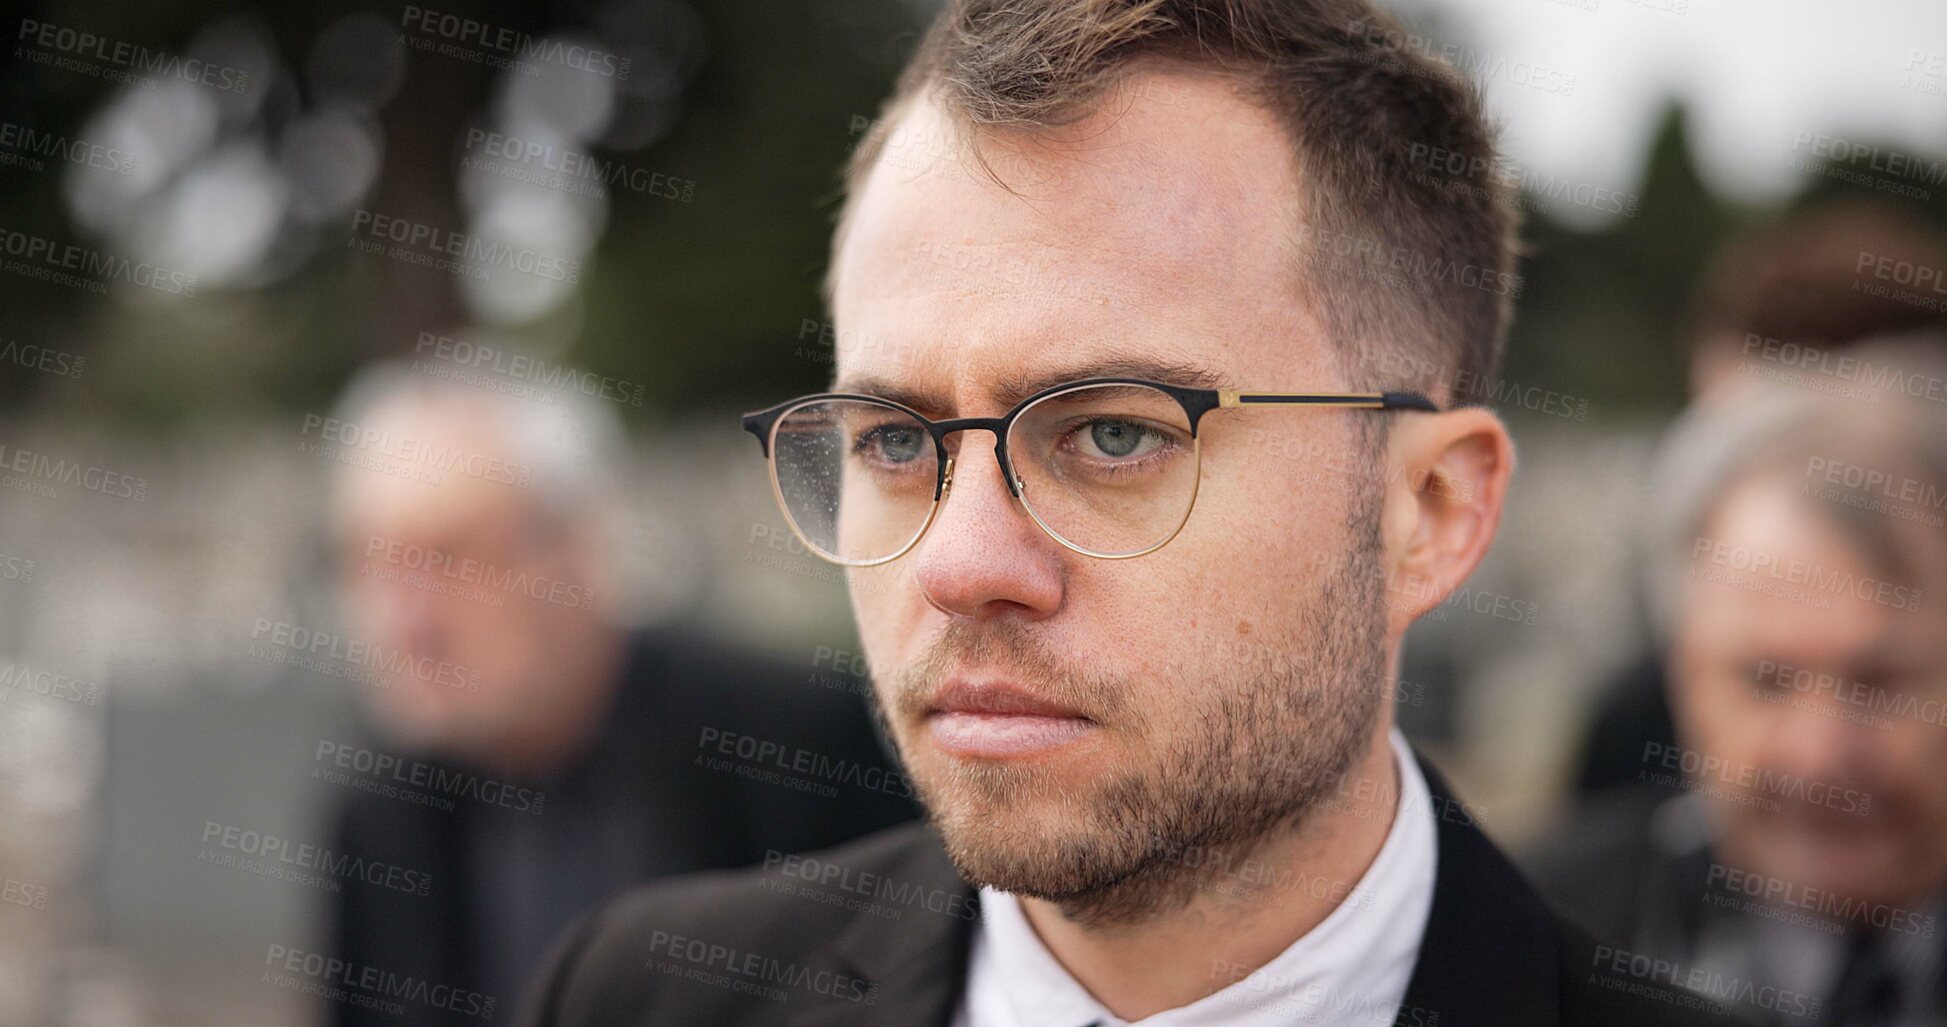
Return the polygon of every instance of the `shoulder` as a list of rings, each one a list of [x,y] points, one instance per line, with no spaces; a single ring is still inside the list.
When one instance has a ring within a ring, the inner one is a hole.
[[[1608,789],[1578,799],[1523,856],[1523,865],[1546,883],[1576,879],[1585,884],[1591,871],[1603,872],[1623,867],[1650,848],[1651,822],[1657,810],[1671,799],[1669,791],[1638,785]]]
[[[1575,1027],[1637,1027],[1648,1024],[1688,1027],[1732,1023],[1708,1001],[1681,990],[1669,966],[1597,942],[1558,914],[1481,830],[1436,770],[1422,761],[1438,818],[1438,857],[1434,902],[1421,945],[1420,960],[1403,1005],[1420,1022],[1455,1026],[1571,1025]],[[1600,879],[1583,881],[1584,887],[1606,887]]]
[[[1667,796],[1642,787],[1619,789],[1589,799],[1528,852],[1525,863],[1542,894],[1573,922],[1602,941],[1628,944],[1634,939],[1689,931],[1684,911],[1702,900],[1708,861],[1709,829],[1694,795]]]
[[[946,866],[935,835],[923,822],[894,827],[840,846],[803,855],[770,854],[763,863],[745,869],[685,875],[626,892],[590,913],[559,942],[527,1005],[525,1023],[533,1027],[588,1027],[613,1023],[670,1022],[751,1022],[751,1009],[778,1009],[783,1003],[763,993],[763,981],[815,981],[818,988],[869,989],[869,983],[848,976],[833,943],[860,918],[885,915],[870,903],[886,891],[878,882],[891,880],[895,888],[933,888],[964,905],[970,920],[976,907],[971,893]]]
[[[1561,922],[1563,1024],[1581,1027],[1633,1027],[1640,1024],[1656,1024],[1665,1027],[1733,1027],[1740,1022],[1712,1000],[1680,986],[1694,976],[1682,966],[1597,941],[1566,922]]]

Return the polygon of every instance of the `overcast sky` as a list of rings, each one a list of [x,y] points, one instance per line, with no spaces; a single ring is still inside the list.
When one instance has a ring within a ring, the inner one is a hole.
[[[1947,0],[1395,0],[1392,7],[1410,20],[1429,9],[1456,30],[1432,46],[1459,44],[1456,65],[1479,70],[1490,105],[1503,122],[1503,150],[1529,172],[1634,193],[1640,186],[1648,136],[1663,104],[1674,95],[1692,111],[1690,141],[1712,188],[1750,202],[1777,201],[1807,182],[1795,159],[1821,160],[1802,134],[1880,146],[1880,156],[1851,156],[1850,166],[1864,171],[1877,160],[1881,175],[1941,195],[1947,166]],[[1584,224],[1599,216],[1581,208],[1561,211]]]

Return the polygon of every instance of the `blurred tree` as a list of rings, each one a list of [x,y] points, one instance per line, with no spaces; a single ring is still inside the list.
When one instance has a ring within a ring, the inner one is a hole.
[[[694,4],[693,18],[654,22],[697,34],[702,61],[685,75],[674,124],[644,147],[596,148],[594,156],[693,183],[689,197],[611,188],[605,231],[588,260],[582,293],[566,310],[508,335],[531,334],[536,349],[623,380],[648,383],[652,403],[675,405],[817,380],[826,369],[792,355],[801,321],[820,317],[818,289],[839,167],[853,139],[853,118],[874,113],[915,30],[916,8],[898,0],[865,0],[839,5],[714,0]],[[40,394],[60,401],[63,414],[168,424],[215,410],[262,407],[321,410],[356,365],[375,356],[409,352],[419,331],[468,332],[453,275],[345,253],[346,222],[299,273],[250,289],[204,289],[184,303],[135,303],[0,274],[0,339],[23,337],[89,356],[90,387],[77,395],[46,376],[0,372],[0,410],[19,413]],[[379,111],[384,164],[363,205],[460,232],[466,229],[456,187],[465,131],[486,122],[498,89],[494,70],[465,60],[413,51],[402,88]],[[179,4],[25,8],[20,15],[179,54],[213,23],[240,24],[265,38],[278,59],[272,94],[247,128],[272,149],[306,91],[304,61],[321,30],[364,5],[258,5],[240,15],[230,3],[189,0]],[[0,70],[0,118],[71,138],[121,89],[94,77],[12,58]],[[669,0],[562,0],[553,4],[469,0],[440,6],[505,30],[536,35],[568,30],[594,36]],[[99,246],[68,214],[60,166],[36,171],[0,166],[0,225],[59,240]],[[397,26],[406,5],[377,9]]]
[[[1680,336],[1682,311],[1697,275],[1714,250],[1751,216],[1714,196],[1698,175],[1685,138],[1682,108],[1672,106],[1660,122],[1647,161],[1636,213],[1598,232],[1578,232],[1544,215],[1530,216],[1525,233],[1528,251],[1522,270],[1526,284],[1518,306],[1503,374],[1513,381],[1591,400],[1592,415],[1640,407],[1675,409],[1686,397],[1685,341]]]

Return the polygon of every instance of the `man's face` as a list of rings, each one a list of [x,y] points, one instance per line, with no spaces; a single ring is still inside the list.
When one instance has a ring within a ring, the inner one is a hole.
[[[1707,524],[1692,560],[1672,666],[1673,704],[1693,763],[1712,768],[1693,777],[1724,825],[1719,857],[1734,868],[1867,901],[1894,904],[1931,892],[1947,878],[1947,702],[1947,653],[1935,608],[1941,552],[1936,528],[1905,521],[1891,526],[1913,553],[1926,555],[1900,572],[1873,567],[1833,521],[1833,516],[1882,517],[1870,511],[1817,511],[1782,477],[1736,486]],[[1758,569],[1760,559],[1781,570]]]
[[[1309,454],[1322,450],[1364,461],[1351,413],[1271,408],[1214,411],[1201,422],[1201,486],[1190,521],[1170,544],[1139,559],[1105,560],[1070,552],[1041,531],[1007,492],[985,431],[953,435],[954,484],[926,538],[896,562],[850,572],[854,609],[890,731],[963,874],[1005,890],[1084,905],[1114,885],[1168,872],[1163,855],[1190,846],[1242,844],[1308,808],[1384,728],[1378,702],[1390,644],[1378,558],[1378,475],[1318,475]],[[1286,136],[1271,118],[1207,78],[1185,76],[1110,103],[1111,110],[1049,135],[995,134],[980,151],[1018,194],[999,187],[961,150],[897,143],[952,137],[951,116],[923,103],[906,111],[879,166],[855,197],[834,291],[840,387],[869,378],[914,393],[919,411],[933,417],[1000,416],[993,385],[1005,377],[1070,380],[1098,361],[1133,358],[1210,369],[1241,388],[1339,390],[1344,383],[1319,323],[1297,296],[1289,219],[1299,185]]]
[[[469,475],[464,470],[472,454],[517,463],[498,441],[492,420],[460,404],[433,404],[392,411],[384,426],[403,449],[470,456],[440,470],[436,483],[418,479],[425,468],[381,453],[340,473],[337,501],[337,561],[340,597],[354,637],[382,651],[383,686],[364,689],[383,723],[408,742],[488,759],[527,723],[548,717],[559,686],[554,673],[585,640],[596,590],[561,529],[540,511],[537,495],[496,475]]]

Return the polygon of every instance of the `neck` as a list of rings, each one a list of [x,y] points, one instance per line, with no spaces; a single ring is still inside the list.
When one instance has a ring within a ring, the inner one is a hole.
[[[1024,897],[1020,900],[1028,920],[1051,953],[1079,983],[1121,1019],[1135,1020],[1195,1002],[1264,966],[1323,921],[1347,897],[1374,861],[1390,830],[1401,792],[1396,759],[1387,734],[1391,718],[1383,716],[1367,749],[1325,799],[1302,820],[1232,851],[1208,854],[1215,871],[1201,878],[1187,905],[1141,923],[1104,926],[1070,920],[1054,902]]]

